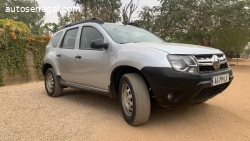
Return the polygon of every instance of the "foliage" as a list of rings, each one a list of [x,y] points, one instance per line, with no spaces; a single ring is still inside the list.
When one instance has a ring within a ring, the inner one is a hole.
[[[0,28],[4,29],[8,28],[9,30],[18,31],[24,33],[28,33],[32,32],[30,30],[25,23],[21,22],[14,21],[13,19],[0,19]]]
[[[79,13],[70,13],[71,15],[71,19],[75,19],[74,18],[73,16],[77,16],[79,20],[79,16],[81,18],[79,21],[83,19],[85,19],[93,17],[97,17],[101,18],[106,22],[110,22],[114,23],[115,22],[120,21],[120,14],[121,0],[72,0],[75,2],[76,6],[77,4],[81,6],[82,7],[82,11]]]
[[[121,14],[120,8],[122,4],[120,0],[92,0],[94,1],[88,0],[72,0],[76,3],[74,4],[77,5],[81,7],[81,11],[73,11],[69,12],[67,11],[63,14],[59,12],[57,14],[59,22],[58,24],[54,23],[47,23],[42,27],[45,31],[45,33],[49,34],[50,32],[54,33],[58,31],[60,27],[62,27],[70,23],[74,23],[82,20],[85,19],[93,17],[98,17],[102,19],[106,22],[110,22],[113,23],[117,22],[121,20],[120,14]],[[134,4],[130,3],[128,6],[128,8]],[[134,11],[132,11],[132,14],[130,11],[130,18]]]
[[[49,35],[51,33],[49,32],[54,33],[58,31],[59,31],[59,25],[55,23],[45,23],[47,24],[43,24],[45,25],[41,27],[46,31],[43,32]]]
[[[45,48],[51,38],[51,36],[47,36],[43,35],[44,36],[35,36],[34,38],[30,38],[26,39],[28,42],[28,44],[29,50],[33,52],[34,54],[34,60],[35,68],[37,69],[37,73],[41,79],[42,77],[43,79],[42,68],[42,62],[44,58],[45,52]]]
[[[45,48],[46,45],[50,39],[50,36],[34,36],[31,34],[27,34],[25,30],[22,28],[10,28],[10,26],[3,25],[5,31],[0,33],[0,82],[0,86],[3,85],[3,72],[6,68],[8,73],[9,77],[13,77],[16,73],[19,73],[25,82],[30,80],[30,72],[28,68],[26,54],[27,56],[27,51],[32,51],[34,54],[35,58],[34,62],[38,73],[42,78],[42,72],[41,74],[42,65],[41,67],[43,56],[44,56]],[[13,20],[14,25],[19,22],[15,23]],[[24,26],[26,24],[22,24],[18,23]],[[15,30],[12,29],[17,29]]]
[[[131,0],[129,4],[126,4],[122,10],[123,23],[127,23],[131,22],[131,17],[132,15],[138,7],[139,0],[137,2],[137,4],[133,4],[133,0]]]
[[[249,32],[250,2],[247,0],[240,0],[242,1],[234,0],[205,0],[207,1],[199,0],[161,0],[160,6],[152,7],[154,8],[145,7],[139,13],[140,20],[138,21],[142,26],[160,36],[168,41],[202,45],[204,46],[217,47],[227,52],[236,52],[242,51],[242,49],[247,42],[249,36]]]
[[[42,27],[42,28],[44,31],[42,32],[48,35],[51,35],[49,34],[54,33],[60,30],[60,27],[64,27],[65,25],[69,24],[70,20],[69,14],[67,11],[66,14],[63,15],[59,12],[57,12],[57,14],[59,22],[58,24],[54,23],[50,23],[49,21],[49,23],[45,23]]]
[[[59,22],[58,25],[62,27],[66,25],[70,22],[69,14],[67,11],[65,15],[62,15],[59,11],[57,14]]]
[[[152,31],[154,27],[155,26],[151,24],[154,23],[156,15],[155,17],[155,15],[154,8],[151,8],[147,6],[146,6],[142,8],[142,11],[137,12],[139,13],[139,17],[142,19],[135,21],[139,24],[145,29],[151,31]]]
[[[231,55],[235,54],[239,54],[243,52],[246,44],[247,43],[249,38],[248,39],[248,34],[243,31],[238,30],[230,28],[228,29],[220,29],[218,32],[216,37],[215,37],[213,45],[217,47],[219,49],[223,51],[226,55],[231,54]]]
[[[21,10],[20,8],[23,7],[30,7],[28,8],[35,7],[39,7],[39,6],[36,0],[0,0],[0,19],[4,19],[8,18],[9,19],[13,19],[16,21],[20,21],[25,23],[29,28],[33,34],[37,35],[42,34],[42,29],[40,28],[44,21],[44,19],[45,13],[41,11],[38,10],[35,12],[30,11],[26,12],[20,12]],[[19,8],[17,8],[18,6]]]

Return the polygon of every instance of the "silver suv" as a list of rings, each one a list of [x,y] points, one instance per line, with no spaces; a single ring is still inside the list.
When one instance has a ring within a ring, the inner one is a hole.
[[[68,25],[53,35],[52,39],[47,46],[42,70],[45,77],[45,87],[48,95],[52,97],[60,96],[63,92],[63,88],[70,87],[107,95],[112,98],[119,98],[122,113],[127,123],[131,125],[139,125],[147,122],[150,114],[151,106],[151,100],[155,99],[159,105],[170,108],[197,103],[202,103],[222,92],[227,88],[233,79],[232,71],[228,65],[226,57],[221,51],[217,49],[193,45],[168,43],[155,35],[141,28],[136,24],[118,24],[104,23],[100,18],[94,18]]]

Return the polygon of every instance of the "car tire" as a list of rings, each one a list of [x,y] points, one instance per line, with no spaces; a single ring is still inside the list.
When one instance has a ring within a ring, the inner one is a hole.
[[[52,68],[48,68],[50,69],[47,69],[45,76],[45,87],[47,94],[51,97],[57,97],[61,95],[62,95],[63,91],[63,89],[59,83],[59,81],[55,74],[54,70]]]
[[[122,112],[124,118],[127,123],[133,126],[140,125],[147,122],[149,118],[150,114],[151,107],[150,98],[149,92],[146,84],[144,80],[139,74],[134,73],[130,73],[122,76],[120,81],[119,88],[119,99]]]

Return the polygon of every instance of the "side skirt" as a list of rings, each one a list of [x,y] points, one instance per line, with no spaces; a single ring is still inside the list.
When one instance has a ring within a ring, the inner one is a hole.
[[[60,77],[62,76],[57,76],[59,80],[60,84],[61,85],[67,87],[69,87],[82,90],[90,92],[102,94],[107,96],[111,97],[111,92],[110,94],[109,90],[106,90],[102,89],[89,86],[82,85],[78,84],[65,81]]]

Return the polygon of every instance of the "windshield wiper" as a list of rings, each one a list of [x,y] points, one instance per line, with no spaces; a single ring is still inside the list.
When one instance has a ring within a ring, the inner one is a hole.
[[[131,42],[122,42],[119,44],[126,44]]]
[[[119,44],[123,44],[134,43],[140,43],[138,42],[122,42]]]

